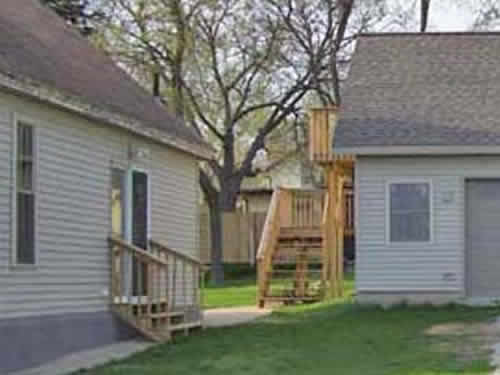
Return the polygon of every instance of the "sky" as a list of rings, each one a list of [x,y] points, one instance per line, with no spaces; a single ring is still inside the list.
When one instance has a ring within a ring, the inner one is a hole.
[[[431,2],[430,17],[429,22],[428,31],[465,31],[471,28],[474,18],[471,9],[467,6],[462,5],[462,6],[457,5],[457,1],[447,0],[440,0]]]
[[[480,5],[480,0],[431,0],[431,6],[429,14],[429,21],[427,31],[467,31],[471,30],[478,13],[478,8]],[[410,0],[389,0],[389,4],[397,14],[403,11],[411,16],[411,30],[408,30],[408,24],[402,29],[397,26],[389,26],[389,30],[383,31],[418,31],[420,15],[420,1]],[[489,30],[494,29],[490,24]]]

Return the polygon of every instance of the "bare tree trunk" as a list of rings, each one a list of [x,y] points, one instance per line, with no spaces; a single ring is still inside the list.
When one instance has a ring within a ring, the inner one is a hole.
[[[421,0],[421,15],[420,32],[425,32],[427,28],[429,11],[430,5],[431,0]]]
[[[211,280],[216,285],[222,285],[224,282],[223,255],[223,236],[222,238],[223,221],[222,210],[218,206],[217,199],[214,205],[209,204],[210,219],[211,241]]]
[[[200,170],[200,183],[209,207],[211,238],[211,280],[216,285],[222,285],[224,281],[223,256],[223,241],[224,213],[234,212],[236,207],[236,202],[241,183],[241,178],[234,176],[229,173],[225,175],[226,177],[220,176],[221,185],[221,189],[217,190],[206,173]]]

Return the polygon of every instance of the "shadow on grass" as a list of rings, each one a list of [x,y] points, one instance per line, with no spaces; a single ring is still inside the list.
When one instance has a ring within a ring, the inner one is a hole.
[[[134,375],[253,374],[258,375],[289,374],[343,374],[413,374],[417,375],[438,374],[488,374],[488,352],[478,350],[464,360],[456,349],[467,337],[463,335],[431,335],[427,333],[433,326],[454,322],[471,323],[487,321],[500,314],[499,308],[473,308],[454,305],[443,307],[421,306],[417,307],[399,306],[386,310],[378,307],[357,305],[349,299],[337,302],[289,307],[278,310],[268,317],[243,326],[208,329],[194,336],[177,339],[175,344],[160,345],[121,362],[115,363],[84,373],[90,375],[109,375],[113,374]]]

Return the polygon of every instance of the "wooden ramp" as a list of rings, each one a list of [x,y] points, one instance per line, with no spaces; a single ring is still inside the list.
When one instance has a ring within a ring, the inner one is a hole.
[[[190,329],[202,327],[202,316],[200,290],[200,283],[203,279],[203,269],[201,263],[197,260],[175,251],[155,241],[151,241],[148,251],[132,245],[117,237],[113,237],[109,239],[112,257],[112,274],[111,303],[113,312],[126,323],[134,328],[148,338],[156,342],[168,341],[175,332],[188,333]]]

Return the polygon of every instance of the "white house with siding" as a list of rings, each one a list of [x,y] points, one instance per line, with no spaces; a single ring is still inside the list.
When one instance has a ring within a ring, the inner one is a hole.
[[[359,40],[346,87],[334,138],[334,150],[337,155],[355,155],[356,257],[356,292],[358,300],[366,302],[391,303],[404,301],[417,302],[437,302],[458,301],[487,302],[500,298],[500,64],[500,33],[495,33],[362,34]]]
[[[199,255],[198,224],[198,160],[209,156],[210,150],[193,131],[167,112],[155,99],[49,10],[42,7],[37,0],[3,0],[0,13],[0,349],[0,374],[37,365],[66,353],[129,338],[139,333],[146,334],[168,315],[159,308],[196,299],[196,276],[193,272]],[[182,285],[182,290],[172,297],[169,289],[156,296],[154,277]],[[113,244],[121,258],[113,264],[108,240],[110,235],[136,246],[130,249]],[[127,319],[123,312],[134,315],[146,314],[142,297],[148,298],[148,313],[157,315],[147,322]],[[166,271],[167,258],[171,268],[179,264],[178,280]],[[155,240],[156,255],[147,254],[140,257],[140,250],[153,251],[150,240]],[[141,263],[148,264],[146,281]],[[123,287],[127,280],[132,287]],[[151,334],[150,338],[162,338]]]

